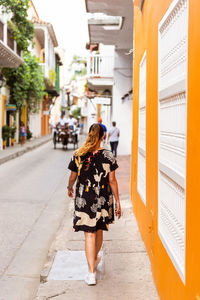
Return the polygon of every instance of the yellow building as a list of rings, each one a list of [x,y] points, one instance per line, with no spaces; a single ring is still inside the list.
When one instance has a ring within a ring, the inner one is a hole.
[[[200,84],[200,2],[196,0],[148,0],[144,1],[134,0],[134,44],[135,48],[134,69],[133,118],[132,167],[132,199],[134,210],[150,259],[155,281],[161,300],[200,300],[200,251],[199,226],[200,228],[199,179],[200,160],[199,156],[200,138],[199,134],[200,128],[199,117],[200,105],[198,88]]]
[[[59,66],[61,65],[60,56],[55,48],[59,46],[57,40],[52,24],[44,21],[40,19],[35,7],[32,1],[30,1],[29,18],[32,22],[34,26],[35,31],[34,42],[34,46],[32,50],[32,54],[36,56],[40,60],[40,64],[43,72],[45,85],[45,90],[46,94],[41,103],[40,110],[37,114],[29,114],[29,127],[34,137],[46,135],[50,133],[50,128],[49,124],[50,118],[50,107],[53,102],[55,102],[55,97],[59,96],[60,89],[59,82]]]

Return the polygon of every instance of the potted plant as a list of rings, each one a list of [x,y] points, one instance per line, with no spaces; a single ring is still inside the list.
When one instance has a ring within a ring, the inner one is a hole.
[[[9,139],[10,133],[10,127],[6,125],[5,124],[2,128],[2,133],[3,145],[3,149],[5,149],[6,145],[6,141],[8,137]]]
[[[16,130],[16,127],[14,126],[10,128],[10,132],[11,142],[11,146],[14,146],[14,142]]]
[[[27,140],[30,140],[32,137],[32,133],[27,125]]]

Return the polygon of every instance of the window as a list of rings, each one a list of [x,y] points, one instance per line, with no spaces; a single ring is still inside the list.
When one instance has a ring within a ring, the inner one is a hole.
[[[138,143],[138,172],[137,185],[137,189],[145,205],[146,203],[146,52],[145,52],[140,64],[140,73],[139,94],[139,122]]]
[[[185,281],[185,231],[186,227],[185,223],[186,205],[186,146],[187,124],[187,64],[188,42],[188,0],[174,0],[161,21],[158,30],[158,111],[159,115],[158,134],[158,151],[159,155],[158,160],[158,231],[162,242],[182,280]]]

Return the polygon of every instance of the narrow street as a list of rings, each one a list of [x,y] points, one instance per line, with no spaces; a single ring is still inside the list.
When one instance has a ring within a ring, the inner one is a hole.
[[[66,195],[65,191],[67,176],[67,164],[72,154],[72,151],[63,151],[61,147],[55,150],[53,148],[52,141],[16,159],[10,161],[0,166],[0,254],[0,300],[31,299],[39,283],[39,275],[44,263],[50,245],[58,228],[67,206]]]
[[[200,216],[199,188],[200,184],[200,135],[200,103],[199,99],[200,73],[200,1],[184,0],[77,0],[61,1],[37,0],[10,0],[0,2],[0,300],[200,300],[200,240],[199,236]],[[67,169],[75,148],[77,152],[70,165],[71,172]]]

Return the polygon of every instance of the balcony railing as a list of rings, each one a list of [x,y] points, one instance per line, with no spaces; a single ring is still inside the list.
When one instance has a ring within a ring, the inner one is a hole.
[[[7,21],[10,19],[8,15],[4,14],[6,15],[1,15],[0,26],[0,65],[1,67],[16,68],[20,65],[23,64],[22,51],[18,48],[16,40],[14,40],[13,35],[10,29],[9,29]]]
[[[87,73],[88,77],[107,77],[112,78],[113,76],[114,61],[114,57],[112,56],[105,56],[97,54],[92,54],[90,55],[89,55],[87,63]]]
[[[50,75],[49,68],[47,63],[40,63],[40,67],[41,66],[44,78],[49,80],[50,79]]]

